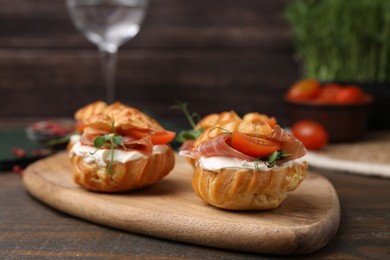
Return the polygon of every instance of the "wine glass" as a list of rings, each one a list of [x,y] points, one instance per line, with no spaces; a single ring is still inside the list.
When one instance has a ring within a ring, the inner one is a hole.
[[[75,27],[79,29],[86,37],[89,40],[98,46],[102,58],[103,74],[106,85],[107,97],[107,102],[112,104],[115,100],[115,72],[117,51],[119,46],[128,40],[134,37],[138,32],[146,11],[148,0],[67,0],[67,7]]]

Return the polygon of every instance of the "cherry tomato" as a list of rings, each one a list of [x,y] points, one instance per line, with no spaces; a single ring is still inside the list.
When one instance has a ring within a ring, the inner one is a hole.
[[[364,94],[362,90],[359,87],[350,85],[352,86],[347,86],[341,89],[337,95],[335,99],[337,103],[357,103],[362,102],[364,98]]]
[[[261,138],[253,137],[239,132],[237,131],[233,131],[231,139],[231,146],[237,150],[247,155],[254,157],[260,157],[271,154],[273,152],[278,150],[282,148],[282,145],[278,142],[273,141]]]
[[[328,134],[325,128],[320,124],[314,121],[308,120],[303,120],[294,124],[291,129],[294,136],[300,140],[308,150],[318,150],[322,148],[327,144],[329,139]]]
[[[327,85],[323,86],[322,90],[321,90],[317,99],[319,102],[328,103],[336,103],[336,98],[342,89],[341,86],[331,83],[329,84],[325,84]]]
[[[11,151],[12,151],[13,155],[14,155],[19,158],[25,157],[26,155],[26,151],[22,148],[17,147],[13,147]]]
[[[24,171],[22,167],[18,165],[14,165],[12,168],[12,170],[13,172],[18,174],[22,177],[23,177]]]
[[[152,140],[152,143],[156,145],[157,144],[166,144],[172,141],[176,135],[176,133],[171,131],[168,131],[156,133],[151,133],[147,131],[145,131],[134,129],[130,129],[129,131],[130,135],[136,138],[142,138],[146,136],[150,136]]]
[[[296,101],[308,100],[316,98],[319,94],[321,90],[321,86],[319,82],[315,80],[310,79],[306,79],[297,82],[290,87],[287,93],[287,99],[291,100]]]

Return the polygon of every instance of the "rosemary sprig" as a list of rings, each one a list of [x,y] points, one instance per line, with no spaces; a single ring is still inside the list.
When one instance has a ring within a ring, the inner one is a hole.
[[[194,140],[196,139],[203,133],[204,129],[196,128],[196,124],[194,120],[200,121],[200,117],[199,114],[195,113],[190,113],[188,109],[188,102],[181,102],[177,100],[175,100],[175,101],[177,105],[172,106],[171,108],[180,110],[184,113],[192,128],[191,130],[181,131],[176,138],[177,142],[183,143],[188,140]]]

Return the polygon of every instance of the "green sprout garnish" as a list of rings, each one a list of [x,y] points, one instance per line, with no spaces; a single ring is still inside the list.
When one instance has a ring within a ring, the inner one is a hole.
[[[289,156],[291,156],[291,154],[287,154],[282,150],[277,150],[279,151],[275,151],[269,155],[268,155],[266,159],[267,159],[266,163],[265,163],[268,168],[270,168],[274,167],[277,161],[285,158]]]
[[[201,134],[203,131],[200,129],[191,129],[193,130],[181,131],[176,138],[176,140],[181,143],[182,143],[188,140],[194,140],[198,138]]]
[[[91,154],[95,154],[100,148],[105,147],[110,148],[111,152],[111,157],[108,169],[107,170],[107,174],[111,174],[113,165],[114,157],[114,149],[116,146],[120,146],[125,148],[123,144],[123,137],[117,134],[116,130],[115,132],[114,121],[112,124],[113,133],[108,134],[101,136],[97,136],[94,140],[94,147],[97,149]]]
[[[178,109],[182,111],[184,113],[192,128],[191,130],[183,131],[180,132],[176,138],[177,142],[183,143],[188,140],[194,140],[196,139],[203,133],[204,129],[202,129],[196,128],[196,124],[194,120],[200,121],[200,117],[199,114],[195,113],[190,113],[188,109],[188,102],[181,102],[176,100],[177,105],[172,106],[171,108],[174,109]]]
[[[274,167],[277,161],[285,158],[289,156],[291,156],[291,154],[287,154],[282,150],[277,150],[279,151],[275,151],[269,155],[261,158],[257,158],[254,160],[254,164],[255,170],[259,171],[259,162],[261,162],[265,161],[265,165],[269,168],[270,168]]]
[[[259,158],[256,158],[254,161],[254,166],[256,171],[257,171],[261,170],[259,168],[259,162],[263,161]]]
[[[55,146],[56,145],[65,144],[70,141],[71,134],[67,135],[63,137],[51,140],[44,143],[44,146],[49,147]]]
[[[212,128],[212,130],[211,128],[209,132],[211,132],[215,130],[216,129],[222,130],[222,133],[227,134],[233,135],[232,134],[232,132],[224,128],[220,127],[216,127],[218,126]]]

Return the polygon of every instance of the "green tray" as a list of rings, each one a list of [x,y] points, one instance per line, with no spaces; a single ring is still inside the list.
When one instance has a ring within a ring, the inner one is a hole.
[[[40,144],[32,141],[28,139],[24,128],[12,128],[8,129],[0,129],[0,140],[1,144],[0,153],[0,171],[7,171],[12,169],[15,164],[23,168],[29,164],[36,160],[45,157],[41,155],[39,156],[33,156],[32,154],[33,150],[40,149],[44,148]],[[20,158],[13,154],[11,150],[15,147],[21,148],[25,150],[26,154],[24,157]]]

